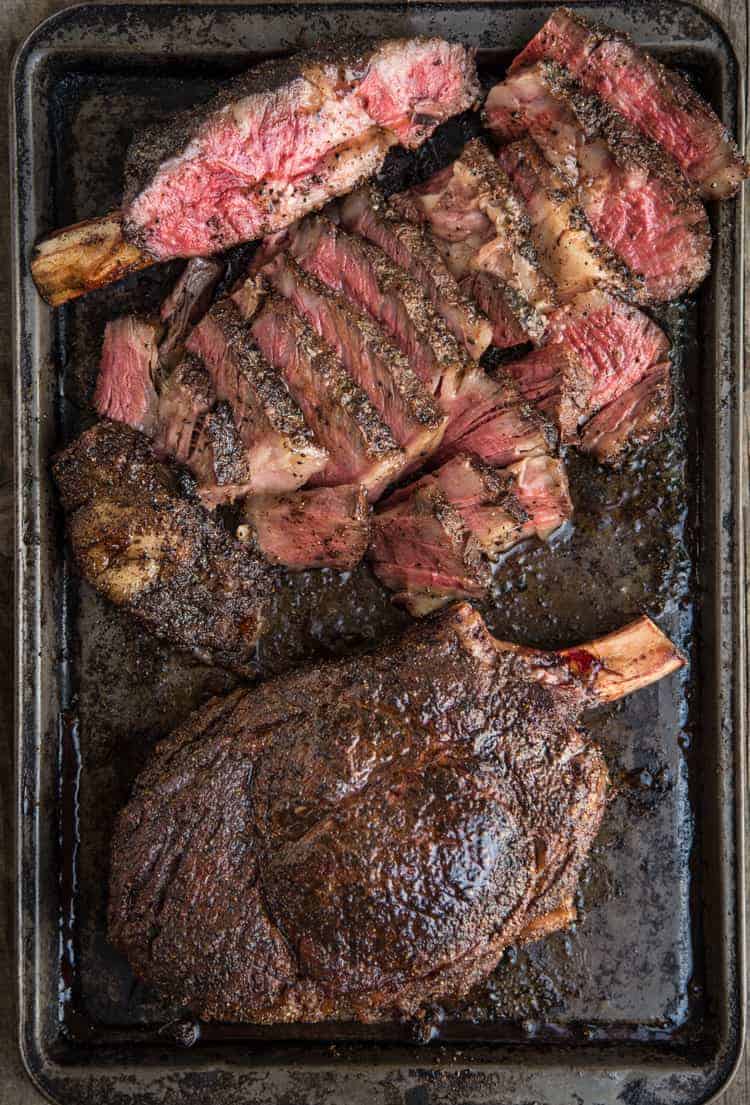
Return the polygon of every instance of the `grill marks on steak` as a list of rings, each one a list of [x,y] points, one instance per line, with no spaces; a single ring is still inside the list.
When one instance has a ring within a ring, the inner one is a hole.
[[[534,536],[545,540],[573,514],[564,466],[559,459],[548,456],[529,458],[501,470],[465,454],[459,454],[443,466],[408,486],[399,489],[380,505],[373,518],[373,538],[370,555],[374,571],[383,584],[398,593],[393,598],[416,615],[424,614],[457,597],[486,597],[491,578],[490,565],[522,539]]]
[[[280,295],[271,295],[251,324],[253,335],[266,360],[280,371],[292,395],[298,403],[308,425],[329,454],[327,466],[310,480],[313,485],[331,486],[339,484],[362,483],[373,502],[406,466],[406,456],[366,395],[353,381],[337,357],[318,337],[309,325],[297,314],[289,301]]]
[[[500,149],[497,159],[524,200],[531,224],[531,236],[542,266],[553,281],[560,301],[564,303],[575,295],[602,286],[636,299],[640,297],[643,280],[629,270],[613,251],[598,239],[580,206],[575,192],[560,173],[547,162],[539,148],[531,139],[524,139]]]
[[[330,44],[312,52],[263,63],[229,84],[203,108],[188,112],[139,135],[129,150],[126,176],[125,233],[158,260],[216,252],[238,242],[252,240],[283,227],[337,195],[346,193],[380,168],[388,148],[396,142],[413,149],[426,139],[440,122],[475,105],[479,92],[472,51],[438,38],[417,38]]]
[[[252,496],[246,502],[237,536],[241,540],[250,542],[272,563],[294,570],[328,567],[343,571],[352,570],[362,560],[370,540],[370,515],[367,494],[362,485],[350,484],[330,488],[322,487],[298,491],[291,494]]]
[[[179,497],[174,471],[156,460],[147,438],[127,425],[105,420],[84,433],[54,461],[54,473],[67,518],[69,536],[78,568],[85,580],[110,601],[128,610],[152,632],[212,663],[223,665],[249,676],[254,674],[255,645],[264,623],[266,608],[275,582],[262,560],[231,539],[225,529],[197,504]]]
[[[492,326],[470,297],[466,296],[445,263],[433,236],[427,228],[405,218],[371,185],[366,185],[341,201],[339,209],[340,220],[350,232],[358,234],[378,247],[397,265],[414,278],[457,339],[462,342],[473,359],[478,360],[492,342]]]
[[[276,289],[289,300],[323,340],[334,349],[346,370],[367,395],[404,450],[409,465],[416,466],[435,451],[441,440],[447,420],[430,393],[411,369],[406,358],[387,338],[385,333],[369,316],[353,307],[346,298],[335,294],[311,273],[302,270],[290,256],[279,255],[262,271]]]
[[[491,89],[485,110],[488,125],[501,140],[508,142],[528,135],[538,144],[547,159],[570,183],[593,230],[643,281],[642,297],[654,303],[671,299],[693,290],[705,278],[710,262],[710,233],[706,211],[679,169],[658,144],[643,137],[596,95],[585,93],[558,64],[543,62],[517,72]]]
[[[566,67],[587,91],[598,95],[626,118],[638,130],[660,144],[676,161],[686,176],[705,199],[720,199],[733,195],[748,175],[748,166],[716,114],[679,74],[665,67],[644,51],[637,48],[627,36],[602,27],[589,25],[580,16],[565,7],[556,10],[537,34],[511,64],[511,74],[544,58]]]
[[[209,371],[218,398],[229,403],[246,454],[252,493],[280,493],[298,488],[326,466],[328,455],[305,422],[302,412],[289,393],[281,373],[263,357],[242,314],[234,302],[228,299],[215,305],[194,329],[188,342],[189,348],[201,355]]]
[[[467,145],[460,158],[419,187],[393,201],[404,214],[427,220],[448,266],[467,292],[474,297],[493,322],[493,345],[506,347],[542,337],[545,329],[545,318],[555,301],[554,289],[540,265],[534,245],[530,239],[530,223],[523,204],[511,186],[509,179],[483,141],[476,139]]]
[[[365,657],[325,664],[210,702],[158,747],[117,820],[112,845],[108,934],[141,979],[205,1019],[260,1023],[357,1019],[371,1022],[415,1015],[424,1004],[462,995],[494,967],[508,943],[572,922],[577,878],[605,811],[608,778],[603,756],[578,730],[579,716],[592,702],[613,700],[678,668],[684,660],[646,617],[601,641],[549,654],[495,641],[474,609],[462,603]]]

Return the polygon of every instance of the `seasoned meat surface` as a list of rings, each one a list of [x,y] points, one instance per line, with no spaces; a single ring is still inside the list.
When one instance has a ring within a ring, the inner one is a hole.
[[[603,756],[576,728],[580,712],[598,698],[609,701],[679,667],[682,658],[645,617],[612,637],[561,653],[541,653],[496,642],[471,606],[458,605],[366,656],[322,665],[210,703],[158,747],[116,824],[112,847],[109,932],[140,978],[206,1019],[265,1023],[356,1018],[367,1022],[414,1014],[423,1003],[461,994],[493,968],[507,944],[571,922],[576,879],[604,813],[608,779]]]
[[[84,433],[55,460],[54,473],[67,518],[69,536],[78,568],[85,580],[108,599],[131,612],[147,629],[206,660],[253,676],[255,647],[275,583],[273,574],[260,557],[238,544],[199,504],[178,497],[174,471],[157,461],[147,439],[128,425],[102,421]]]

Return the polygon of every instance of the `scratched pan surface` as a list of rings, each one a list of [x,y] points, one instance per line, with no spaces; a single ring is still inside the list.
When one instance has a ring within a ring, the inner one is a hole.
[[[435,32],[479,45],[482,74],[491,79],[542,22],[547,7],[511,5],[137,7],[77,8],[52,19],[35,32],[17,59],[12,97],[16,131],[17,443],[19,506],[18,788],[20,1041],[29,1072],[54,1099],[69,1102],[312,1103],[607,1102],[702,1102],[729,1077],[742,1038],[741,874],[742,719],[738,492],[740,347],[739,202],[711,211],[716,245],[712,275],[697,296],[660,317],[673,339],[677,407],[673,430],[614,475],[575,455],[569,456],[575,523],[548,548],[528,545],[501,564],[485,615],[498,636],[543,647],[568,644],[611,630],[646,609],[691,659],[686,671],[588,719],[591,734],[606,749],[616,793],[579,890],[580,921],[573,930],[525,950],[510,949],[490,979],[459,1005],[430,1010],[423,1026],[197,1026],[136,983],[126,963],[107,946],[105,929],[108,846],[113,818],[156,740],[209,695],[230,688],[232,677],[196,663],[146,636],[74,578],[50,478],[49,457],[92,419],[88,406],[104,321],[113,315],[158,304],[180,266],[162,266],[52,314],[35,296],[25,263],[33,239],[48,228],[100,213],[117,203],[123,150],[138,124],[210,94],[216,82],[249,63],[327,34]],[[349,576],[313,572],[286,579],[259,655],[260,675],[371,644],[407,624],[364,567]],[[582,8],[633,35],[692,77],[736,133],[741,123],[737,62],[721,29],[688,4]],[[447,147],[439,143],[416,163],[392,162],[388,183],[434,168]]]

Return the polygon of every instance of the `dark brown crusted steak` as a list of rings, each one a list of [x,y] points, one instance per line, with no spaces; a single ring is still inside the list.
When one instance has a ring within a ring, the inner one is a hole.
[[[102,421],[84,433],[55,460],[54,473],[68,522],[68,532],[79,570],[86,581],[109,600],[133,613],[149,630],[202,658],[252,676],[255,646],[264,623],[266,609],[274,586],[274,575],[261,559],[230,538],[226,530],[196,503],[178,497],[173,470],[157,461],[147,439],[127,425]]]
[[[479,92],[472,50],[436,37],[329,43],[314,51],[263,63],[229,84],[207,106],[187,112],[139,134],[128,152],[124,217],[126,235],[157,260],[214,253],[240,241],[249,241],[280,228],[352,188],[378,170],[390,146],[396,142],[413,149],[426,139],[440,122],[475,105]]]
[[[602,819],[609,779],[602,753],[576,727],[583,708],[596,701],[611,701],[675,670],[683,660],[647,617],[600,641],[558,653],[543,653],[497,642],[472,607],[463,603],[368,656],[322,666],[215,700],[159,745],[117,821],[112,844],[109,935],[144,981],[206,1019],[268,1023],[353,1018],[370,1022],[416,1013],[423,1003],[461,994],[493,968],[508,943],[538,938],[575,920],[573,897],[579,872]]]

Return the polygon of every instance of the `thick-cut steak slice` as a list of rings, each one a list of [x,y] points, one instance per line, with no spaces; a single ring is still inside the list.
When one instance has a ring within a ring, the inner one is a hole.
[[[84,433],[54,461],[54,473],[68,521],[68,532],[79,570],[88,583],[115,604],[131,611],[150,631],[212,663],[230,667],[246,675],[253,675],[256,641],[262,629],[275,578],[259,557],[237,543],[202,507],[178,496],[174,471],[156,460],[147,438],[126,425],[104,421]]]
[[[598,412],[584,427],[581,434],[581,448],[591,453],[602,463],[616,465],[620,463],[628,449],[646,443],[663,429],[670,419],[672,407],[672,393],[670,372],[668,363],[663,363],[655,366],[651,372]]]
[[[588,419],[657,370],[669,372],[669,341],[660,327],[638,309],[602,291],[595,291],[577,297],[552,315],[546,344],[517,361],[506,364],[503,369],[513,377],[525,399],[534,404],[559,427],[563,442],[582,445],[581,430]],[[666,423],[669,405],[661,404],[659,408]],[[646,438],[645,424],[638,437],[641,442]],[[647,424],[656,429],[656,419],[652,416]]]
[[[646,52],[637,48],[627,36],[603,27],[589,25],[577,14],[566,8],[556,10],[512,64],[511,73],[545,58],[565,66],[587,90],[598,94],[635,127],[665,148],[705,199],[719,199],[734,195],[749,169],[732,139],[711,107],[694,91],[683,77],[662,65]]]
[[[426,139],[440,122],[474,105],[479,92],[471,50],[433,37],[350,44],[332,43],[310,53],[265,62],[229,84],[204,107],[177,116],[138,135],[128,151],[124,216],[126,236],[157,259],[215,253],[240,241],[249,241],[282,227],[333,198],[348,191],[379,168],[389,147],[396,142],[413,149]]]
[[[613,701],[678,669],[685,661],[647,617],[597,641],[554,653],[499,642],[469,605],[461,603],[366,656],[315,667],[206,704],[161,745],[139,778],[113,833],[109,911],[109,938],[127,955],[137,976],[174,1002],[209,1020],[264,1023],[355,1019],[371,1022],[414,1016],[423,1005],[461,996],[493,970],[507,945],[573,923],[577,881],[606,809],[609,779],[604,757],[578,727],[584,708]]]
[[[174,287],[161,305],[160,317],[166,328],[166,333],[160,344],[159,353],[161,364],[171,366],[180,356],[186,339],[191,329],[206,313],[211,303],[214,292],[225,271],[224,264],[211,258],[195,257],[189,260]]]
[[[498,154],[498,160],[525,201],[532,228],[531,234],[542,266],[554,282],[559,301],[565,302],[573,296],[602,285],[633,299],[642,296],[642,278],[631,272],[612,250],[598,239],[580,207],[573,188],[546,160],[536,144],[530,139],[524,139],[502,148]]]
[[[153,439],[155,453],[160,460],[173,460],[190,467],[194,443],[203,419],[215,404],[217,397],[204,362],[193,354],[187,353],[162,384],[158,407],[158,417]]]
[[[334,350],[351,376],[367,395],[391,430],[396,441],[402,446],[411,466],[416,466],[435,451],[442,439],[447,419],[431,394],[410,367],[407,359],[388,338],[380,326],[368,315],[352,306],[346,298],[335,294],[316,277],[305,271],[288,255],[279,255],[262,271],[276,289],[288,299],[322,339]]]
[[[340,219],[347,229],[362,236],[377,246],[416,280],[457,339],[461,341],[474,359],[478,361],[492,341],[492,326],[473,301],[462,292],[455,278],[446,265],[431,232],[426,227],[404,218],[373,186],[367,185],[340,202]]]
[[[155,385],[159,355],[158,344],[162,329],[159,323],[139,318],[131,315],[117,318],[108,322],[105,329],[98,377],[93,399],[94,407],[101,416],[125,423],[150,435],[155,431],[158,417],[158,397]]]
[[[710,265],[710,230],[705,210],[676,164],[657,143],[643,137],[599,97],[583,92],[561,67],[548,61],[516,72],[491,90],[485,107],[488,126],[505,142],[529,136],[537,143],[547,158],[573,186],[579,203],[596,235],[625,262],[632,272],[643,277],[643,297],[656,303],[676,298],[698,287]]]
[[[342,571],[352,570],[363,558],[370,539],[370,514],[366,490],[361,485],[343,485],[333,488],[322,487],[303,490],[283,495],[251,496],[246,500],[242,523],[236,532],[239,540],[252,542],[270,562],[294,570],[328,567]]]
[[[405,469],[407,458],[365,393],[355,384],[334,352],[324,344],[293,308],[290,302],[281,296],[270,296],[252,323],[252,334],[266,360],[279,370],[316,438],[326,449],[329,459],[324,469],[311,478],[312,485],[330,486],[339,484],[360,483],[366,488],[372,502]]]
[[[453,274],[480,303],[493,322],[493,344],[500,347],[512,346],[530,339],[540,340],[544,333],[546,315],[555,303],[554,289],[542,268],[530,236],[530,223],[522,201],[484,142],[478,138],[467,145],[459,159],[402,198],[396,196],[393,201],[406,216],[416,208],[429,225]]]
[[[253,493],[278,493],[296,489],[325,468],[329,456],[306,424],[299,406],[290,395],[280,371],[263,357],[246,322],[235,303],[228,299],[215,305],[194,329],[188,341],[188,347],[201,355],[209,371],[218,398],[230,403],[247,458],[248,468],[253,473]]]

